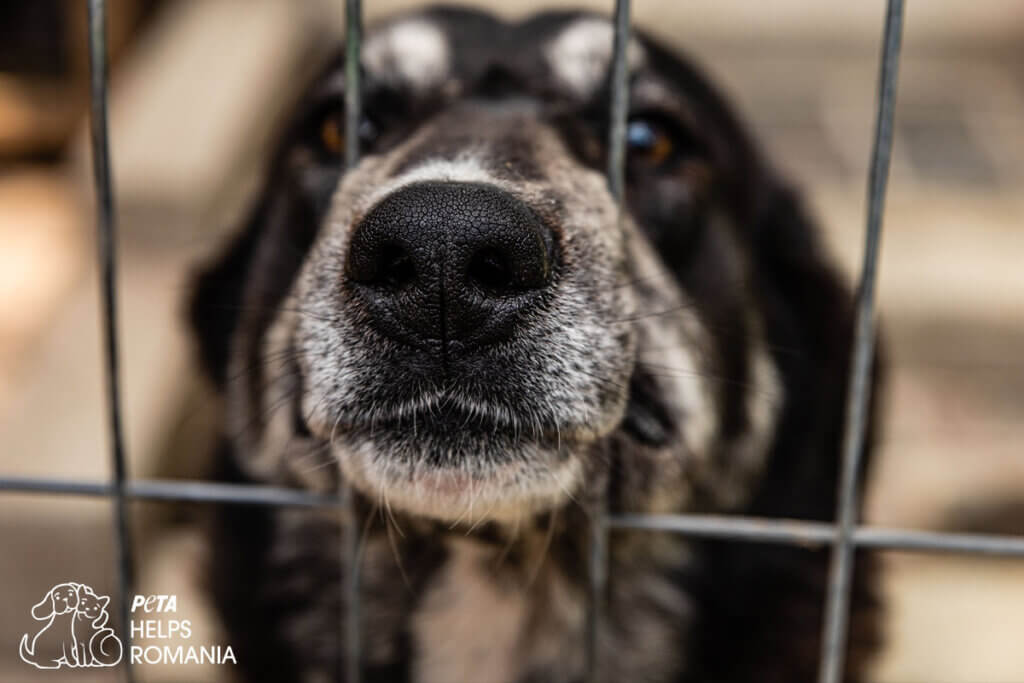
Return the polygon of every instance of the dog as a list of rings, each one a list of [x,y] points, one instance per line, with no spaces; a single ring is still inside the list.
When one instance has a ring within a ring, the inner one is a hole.
[[[19,654],[22,660],[41,669],[58,669],[62,667],[109,667],[119,663],[122,655],[122,646],[113,629],[106,626],[109,616],[106,610],[110,600],[109,596],[99,596],[88,586],[73,581],[55,585],[32,610],[32,618],[47,622],[30,641],[26,633],[20,643]]]
[[[24,635],[20,643],[19,654],[22,660],[40,669],[58,669],[62,666],[77,666],[78,660],[73,628],[79,602],[79,583],[67,582],[56,585],[50,589],[40,602],[34,605],[31,612],[33,619],[46,622],[29,642],[28,634]]]
[[[607,18],[580,12],[546,12],[513,24],[476,10],[439,7],[397,17],[371,28],[361,51],[365,104],[358,140],[344,140],[344,58],[338,55],[303,93],[272,157],[262,190],[237,235],[197,276],[189,308],[201,363],[225,403],[222,437],[216,458],[221,479],[333,493],[350,484],[357,496],[361,567],[359,618],[361,680],[420,683],[580,682],[585,674],[589,519],[600,504],[611,513],[732,513],[818,520],[833,520],[853,317],[852,299],[796,194],[765,157],[725,100],[695,66],[641,32],[627,46],[630,91],[623,215],[605,183],[613,29]],[[597,641],[597,678],[605,682],[792,683],[816,678],[829,552],[825,549],[780,547],[639,531],[615,531],[610,535],[608,577]],[[207,576],[246,681],[329,681],[343,672],[341,523],[335,510],[227,506],[217,512]],[[858,557],[845,681],[861,681],[881,638],[875,567],[870,557]],[[359,165],[343,173],[345,143],[361,147]]]

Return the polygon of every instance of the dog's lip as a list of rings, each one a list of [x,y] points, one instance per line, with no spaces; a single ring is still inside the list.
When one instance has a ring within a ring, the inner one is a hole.
[[[332,422],[329,428],[332,435],[339,435],[346,431],[369,431],[373,433],[392,432],[413,432],[420,431],[442,435],[468,431],[494,433],[518,431],[513,420],[486,410],[471,410],[452,405],[422,407],[400,407],[389,410],[354,409]],[[306,419],[301,410],[296,410],[293,415],[293,429],[298,435],[309,436],[321,431]]]
[[[373,420],[374,425],[385,428],[391,427],[404,428],[412,426],[434,427],[443,429],[478,430],[495,430],[510,429],[515,426],[498,411],[485,407],[471,409],[449,402],[445,402],[438,405],[428,406],[415,406],[386,413]]]
[[[457,432],[503,433],[516,434],[532,430],[524,429],[525,425],[536,425],[538,421],[520,415],[513,408],[496,405],[486,401],[470,402],[464,398],[444,394],[440,396],[421,396],[391,404],[379,403],[364,406],[356,405],[346,407],[332,424],[335,432],[342,430],[368,430],[375,432],[422,430],[441,436]],[[304,427],[315,431],[310,424],[304,422]],[[304,420],[300,414],[297,419]]]
[[[571,429],[558,425],[554,419],[545,420],[541,417],[522,415],[509,409],[486,406],[467,408],[457,404],[405,407],[391,411],[379,411],[375,414],[365,413],[348,420],[339,420],[337,431],[347,430],[375,434],[401,434],[429,436],[439,443],[457,439],[465,435],[477,435],[485,437],[505,437],[513,441],[541,442],[545,443],[568,439],[574,433]]]

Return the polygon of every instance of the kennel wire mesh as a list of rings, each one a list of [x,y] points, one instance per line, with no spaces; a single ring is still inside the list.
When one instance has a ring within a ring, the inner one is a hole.
[[[869,174],[864,252],[856,302],[856,316],[835,523],[708,514],[658,515],[609,515],[602,501],[596,501],[591,509],[589,574],[590,600],[586,632],[586,659],[590,678],[595,679],[598,628],[607,573],[608,535],[622,529],[684,534],[688,536],[760,543],[830,547],[832,555],[823,622],[819,683],[839,683],[843,670],[855,550],[868,548],[926,552],[949,552],[1024,558],[1024,538],[983,534],[947,533],[859,525],[857,517],[860,495],[858,473],[865,435],[875,337],[875,295],[883,213],[893,139],[893,119],[903,22],[903,0],[887,0],[878,82],[875,126]],[[102,292],[100,317],[103,333],[112,480],[107,482],[0,476],[0,492],[11,492],[102,497],[112,501],[119,602],[123,625],[128,623],[128,605],[134,582],[128,501],[135,500],[336,508],[342,520],[342,565],[345,569],[342,624],[346,669],[338,674],[349,683],[359,681],[359,529],[350,490],[324,496],[286,488],[191,481],[130,479],[127,469],[122,422],[117,305],[116,231],[107,116],[108,80],[105,0],[87,0],[91,80],[91,137],[97,212],[97,254]],[[630,0],[616,0],[614,11],[614,43],[611,80],[608,180],[610,190],[622,207],[624,192],[625,135],[628,109],[628,72],[626,55],[630,32]],[[346,0],[346,96],[347,168],[359,163],[358,130],[361,107],[359,57],[362,38],[362,0]],[[122,670],[126,681],[134,680],[129,656]]]

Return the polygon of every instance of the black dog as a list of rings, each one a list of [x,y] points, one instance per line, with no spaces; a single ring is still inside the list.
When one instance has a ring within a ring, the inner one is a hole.
[[[475,10],[437,9],[388,22],[369,33],[362,55],[366,86],[359,167],[342,175],[344,63],[338,58],[307,91],[271,163],[265,186],[241,234],[199,279],[190,310],[205,368],[225,397],[227,413],[221,457],[225,478],[334,492],[345,477],[360,494],[363,558],[360,664],[364,680],[455,683],[580,681],[584,667],[588,504],[603,497],[614,513],[732,512],[826,520],[833,516],[852,319],[851,300],[794,195],[763,159],[721,97],[693,67],[642,35],[628,47],[631,88],[626,215],[622,221],[604,180],[612,26],[602,17],[550,12],[512,26]],[[695,540],[667,534],[615,532],[611,537],[609,577],[598,659],[602,680],[743,683],[812,681],[817,670],[827,551]],[[220,512],[211,565],[215,597],[249,681],[329,681],[342,670],[340,531],[335,512],[292,509],[227,508]],[[857,575],[847,681],[857,681],[877,642],[877,611],[867,557]]]

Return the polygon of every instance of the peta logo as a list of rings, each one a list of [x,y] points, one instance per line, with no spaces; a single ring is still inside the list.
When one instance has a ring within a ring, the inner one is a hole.
[[[40,669],[58,669],[62,667],[109,667],[119,663],[123,655],[122,643],[111,628],[106,626],[109,616],[106,609],[110,600],[108,596],[98,596],[88,585],[72,582],[57,584],[31,609],[32,618],[43,623],[33,637],[26,633],[21,640],[19,653],[22,660]]]

